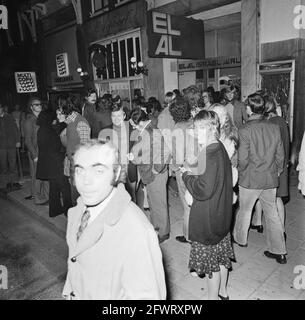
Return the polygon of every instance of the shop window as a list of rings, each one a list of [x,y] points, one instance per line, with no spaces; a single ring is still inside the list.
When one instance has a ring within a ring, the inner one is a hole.
[[[126,78],[135,76],[134,70],[131,67],[131,63],[130,61],[132,57],[135,57],[138,62],[141,61],[141,57],[140,32],[133,32],[133,33],[103,41],[98,44],[105,46],[107,50],[107,54],[106,63],[107,68],[106,72],[101,80],[113,79]],[[95,76],[96,76],[96,71],[94,65],[93,67]],[[98,80],[97,76],[94,80]]]
[[[94,77],[95,77],[94,82],[100,96],[106,93],[119,94],[125,107],[131,108],[133,99],[134,99],[137,91],[144,95],[144,90],[143,75],[135,75],[134,71],[131,67],[130,58],[135,57],[138,62],[141,61],[142,56],[141,49],[140,30],[122,34],[99,42],[99,44],[103,46],[107,49],[106,70],[101,78],[98,78],[96,74],[96,68],[92,64]]]

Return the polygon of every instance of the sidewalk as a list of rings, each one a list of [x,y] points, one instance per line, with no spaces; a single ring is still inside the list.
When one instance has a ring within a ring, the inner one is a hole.
[[[266,245],[265,234],[260,234],[255,231],[251,230],[249,234],[248,248],[244,248],[234,245],[234,249],[237,263],[233,263],[233,269],[229,276],[228,291],[231,300],[294,300],[298,299],[305,300],[305,290],[294,290],[293,282],[297,274],[292,273],[296,265],[305,265],[305,200],[299,193],[296,186],[296,177],[292,177],[291,186],[291,200],[286,206],[286,222],[287,248],[288,252],[286,265],[281,265],[263,255]],[[174,300],[207,299],[207,287],[205,279],[195,278],[190,275],[188,269],[188,263],[190,248],[190,244],[182,244],[176,241],[175,237],[181,234],[182,228],[182,209],[179,199],[170,194],[169,198],[171,225],[171,236],[169,240],[161,244],[167,281],[169,299]],[[16,203],[25,210],[53,229],[60,237],[65,237],[66,219],[64,215],[54,218],[48,218],[48,206],[35,206],[32,201],[27,201],[23,198],[28,195],[28,181],[22,189],[8,194],[8,198]]]

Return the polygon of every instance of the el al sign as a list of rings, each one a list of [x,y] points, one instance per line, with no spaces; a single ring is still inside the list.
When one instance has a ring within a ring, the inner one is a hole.
[[[180,17],[154,11],[149,11],[147,18],[147,30],[149,49],[149,56],[152,57],[190,59],[204,59],[204,35],[203,22],[199,20],[195,20],[191,18]]]

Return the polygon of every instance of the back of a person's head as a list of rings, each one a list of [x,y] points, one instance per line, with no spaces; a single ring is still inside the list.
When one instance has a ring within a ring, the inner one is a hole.
[[[191,117],[191,107],[187,99],[181,98],[183,97],[178,97],[178,98],[174,100],[174,101],[169,108],[170,113],[173,118],[174,122],[176,123],[188,121]]]
[[[275,100],[271,98],[269,98],[265,99],[264,115],[267,117],[268,117],[272,114],[276,114],[276,105]]]
[[[49,110],[43,110],[38,116],[37,121],[37,125],[42,126],[51,126],[52,122],[56,119],[56,115],[53,111]]]
[[[174,89],[173,92],[174,93],[176,97],[181,97],[182,96],[180,91],[178,89]]]
[[[185,89],[184,96],[184,98],[188,100],[188,101],[192,108],[192,106],[194,106],[198,105],[198,102],[201,97],[201,95],[200,91],[197,86],[193,85]]]
[[[137,125],[142,121],[144,122],[149,120],[149,116],[147,112],[140,107],[136,107],[132,112],[130,118],[133,122],[133,123]]]
[[[155,101],[158,101],[157,98],[152,96],[153,97],[149,97],[148,99],[148,103],[151,103]]]
[[[262,115],[264,112],[264,100],[262,96],[259,94],[255,93],[250,95],[249,95],[247,99],[247,104],[250,108],[253,113]]]

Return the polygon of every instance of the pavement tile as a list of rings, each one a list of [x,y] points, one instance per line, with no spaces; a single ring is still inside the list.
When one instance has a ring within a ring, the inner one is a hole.
[[[298,300],[305,300],[305,290],[300,290],[301,292],[299,298],[298,296]]]
[[[236,279],[229,278],[228,287],[227,285],[228,294],[230,298],[230,300],[247,300],[250,296],[250,295],[254,293],[255,289],[255,288],[244,281],[240,281]],[[257,287],[261,284],[259,283],[258,283]]]
[[[275,287],[271,285],[265,283],[248,298],[251,300],[295,300],[295,297],[292,295],[287,293],[281,289]]]
[[[303,228],[289,226],[287,227],[286,228],[286,232],[289,237],[296,240],[305,241],[305,227]]]
[[[236,244],[233,244],[234,251],[236,260],[238,263],[243,263],[246,261],[256,253],[258,252],[260,248],[251,244],[248,245],[248,247],[241,247]]]
[[[287,249],[288,253],[291,251],[295,251],[297,249],[302,245],[302,241],[290,238],[291,237],[287,237],[286,244]]]
[[[305,249],[301,248],[298,248],[293,255],[289,260],[290,265],[291,264],[298,265],[305,265]]]
[[[279,290],[297,298],[300,294],[299,290],[295,290],[293,283],[294,280],[296,275],[288,271],[288,269],[287,269],[282,268],[277,270],[267,279],[265,283],[279,289]]]
[[[244,275],[244,278],[262,282],[266,280],[270,275],[277,267],[276,263],[273,264],[275,265],[262,265],[259,261],[251,260],[253,261],[248,261],[238,268],[235,272],[237,279],[239,275]]]
[[[189,274],[180,279],[177,283],[177,285],[182,288],[190,294],[194,295],[201,299],[207,294],[207,282],[206,277],[202,279],[198,277],[194,277]]]
[[[168,299],[171,300],[200,300],[200,297],[197,296],[189,292],[182,287],[174,283],[170,283],[172,282],[168,283]],[[203,300],[205,298],[206,300],[206,295],[202,295],[201,299]]]

